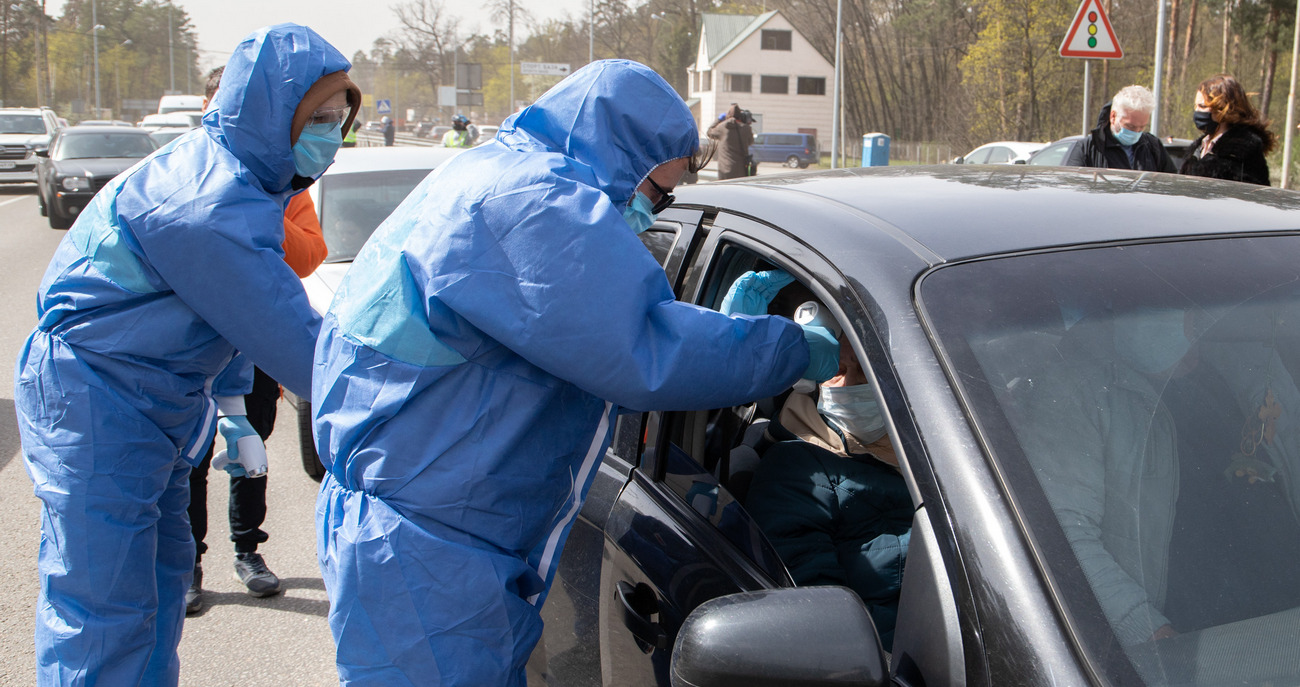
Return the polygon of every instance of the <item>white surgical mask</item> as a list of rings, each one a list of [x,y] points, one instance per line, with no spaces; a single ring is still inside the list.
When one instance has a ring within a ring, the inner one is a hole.
[[[847,435],[851,435],[864,445],[872,444],[886,435],[885,421],[870,385],[861,384],[841,387],[822,386],[817,406],[820,413],[830,425]]]

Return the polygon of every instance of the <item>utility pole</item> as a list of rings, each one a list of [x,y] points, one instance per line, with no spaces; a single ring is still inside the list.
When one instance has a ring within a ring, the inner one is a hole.
[[[1293,41],[1293,56],[1291,68],[1290,85],[1287,107],[1282,166],[1281,188],[1288,188],[1292,163],[1292,152],[1293,136],[1295,129],[1294,117],[1297,80],[1296,70],[1300,63],[1300,0],[1297,0],[1297,13],[1295,17],[1295,27]]]
[[[173,24],[173,19],[172,14],[173,6],[169,1],[168,8],[168,35],[169,57],[170,84],[169,89],[174,92],[175,90],[174,58],[173,39],[174,35]]]
[[[841,131],[840,130],[841,82],[842,5],[844,0],[837,0],[837,7],[835,29],[835,50],[834,83],[832,110],[831,163],[832,169],[838,168]]]
[[[516,107],[515,100],[514,56],[515,58],[514,44],[515,0],[509,0],[508,8],[509,12],[508,22],[509,44],[510,76],[510,95],[509,112],[513,113]]]
[[[1162,77],[1164,70],[1166,43],[1166,4],[1167,0],[1158,0],[1157,27],[1157,34],[1154,63],[1154,75],[1153,92],[1156,106],[1152,113],[1150,123],[1150,132],[1160,138],[1160,113],[1162,109],[1162,92],[1163,88]]]
[[[591,0],[590,5],[589,41],[589,63],[594,62],[594,32],[595,10],[595,0]]]
[[[96,0],[92,0],[92,33],[94,68],[95,104],[96,111],[94,116],[97,118],[101,116],[100,108],[101,108],[98,50],[98,31],[102,28],[97,21],[97,4]]]

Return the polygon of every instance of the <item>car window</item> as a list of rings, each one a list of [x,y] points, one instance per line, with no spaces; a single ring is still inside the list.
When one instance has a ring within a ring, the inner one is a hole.
[[[0,114],[0,134],[46,134],[46,124],[40,115],[10,114]]]
[[[1004,163],[1009,162],[1013,156],[1011,149],[1003,146],[990,147],[987,163],[991,164]]]
[[[640,239],[661,266],[665,265],[678,235],[678,225],[670,222],[660,222],[638,235]]]
[[[867,589],[866,575],[851,581],[845,566],[864,570],[869,565],[847,554],[844,567],[836,563],[836,547],[864,546],[871,537],[861,536],[854,545],[853,536],[826,538],[824,532],[840,527],[817,515],[838,509],[820,498],[838,483],[845,511],[834,517],[838,521],[853,520],[850,504],[855,480],[861,485],[878,480],[888,484],[888,497],[879,496],[875,506],[865,506],[886,530],[895,559],[876,548],[879,559],[901,564],[914,507],[899,471],[866,455],[865,442],[843,439],[842,431],[861,429],[850,421],[841,431],[819,420],[818,385],[803,382],[782,394],[737,407],[664,414],[663,446],[651,448],[662,458],[663,481],[682,502],[718,530],[754,563],[767,570],[787,568],[798,584],[835,583],[850,585],[865,597],[882,589]],[[717,310],[732,284],[745,273],[782,267],[747,249],[721,243],[697,304]],[[782,288],[772,300],[767,313],[793,317],[800,307],[819,302],[809,287],[797,281]],[[825,452],[814,442],[835,436],[863,452],[857,459]],[[844,350],[856,360],[854,331],[838,334]],[[869,438],[888,448],[890,440],[884,431],[884,413],[877,413],[879,433]],[[851,524],[836,531],[865,533],[870,527]],[[818,321],[840,325],[827,309]],[[875,403],[874,391],[867,387],[868,398],[857,398],[854,402]],[[897,594],[896,587],[875,597]],[[856,384],[853,393],[865,390]]]
[[[757,134],[754,141],[754,145],[764,145],[768,143],[768,134]]]
[[[964,162],[971,164],[984,164],[989,160],[989,156],[992,150],[990,147],[986,147],[977,149],[971,153],[965,158]]]
[[[1064,161],[1066,156],[1074,144],[1074,141],[1060,143],[1054,144],[1037,153],[1030,159],[1029,164],[1035,165],[1052,166],[1060,166]]]
[[[996,466],[1090,661],[1115,684],[1133,684],[1132,674],[1149,684],[1295,684],[1300,675],[1293,651],[1278,643],[1293,642],[1300,628],[1300,471],[1300,304],[1293,257],[1300,248],[1300,236],[1190,241],[1084,249],[977,261],[940,268],[919,283],[920,304]]]
[[[53,159],[59,160],[103,158],[143,158],[158,148],[156,142],[146,134],[90,133],[67,134],[60,138]]]
[[[319,211],[322,228],[328,249],[327,262],[350,262],[374,231],[428,174],[430,170],[394,170],[328,175],[321,177],[319,195]]]

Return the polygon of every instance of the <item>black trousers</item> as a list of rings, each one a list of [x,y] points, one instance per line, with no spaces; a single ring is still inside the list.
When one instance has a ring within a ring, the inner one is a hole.
[[[256,551],[258,544],[267,541],[269,535],[261,529],[266,513],[266,478],[231,477],[228,518],[236,553],[246,553]],[[273,430],[280,393],[279,383],[255,367],[253,390],[245,398],[248,422],[265,442]],[[213,446],[209,445],[203,462],[191,471],[190,482],[191,499],[188,511],[193,534],[197,546],[196,561],[208,550],[205,540],[208,527],[207,500],[207,479],[213,454]]]

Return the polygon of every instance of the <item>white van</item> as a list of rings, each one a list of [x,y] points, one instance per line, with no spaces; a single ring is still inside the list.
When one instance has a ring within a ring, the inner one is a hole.
[[[198,111],[202,110],[203,96],[197,95],[165,95],[160,98],[157,114],[164,114],[179,111]]]

